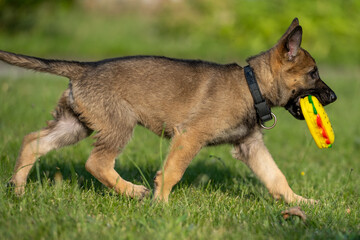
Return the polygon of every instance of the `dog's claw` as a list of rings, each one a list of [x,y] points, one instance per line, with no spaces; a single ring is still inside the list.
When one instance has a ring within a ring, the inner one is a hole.
[[[16,184],[14,182],[10,181],[6,183],[5,186],[8,190],[12,192],[18,197],[20,197],[24,194],[25,190],[24,186],[16,186]]]
[[[14,189],[15,187],[15,183],[14,183],[11,181],[10,181],[6,183],[5,186],[7,189]]]
[[[137,198],[135,199],[141,200],[150,194],[150,190],[148,190],[145,186],[141,185],[136,185],[134,184],[132,188],[127,191],[126,194],[127,195],[132,198]]]
[[[137,198],[140,200],[141,200],[149,196],[151,192],[150,190],[144,187],[144,189],[142,193],[140,194],[142,195]]]

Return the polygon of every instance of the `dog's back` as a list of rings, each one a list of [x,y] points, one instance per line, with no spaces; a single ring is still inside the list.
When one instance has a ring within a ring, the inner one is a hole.
[[[160,57],[142,56],[138,57],[122,58],[98,62],[95,67],[91,68],[79,81],[72,81],[72,90],[76,100],[80,105],[92,104],[89,109],[105,114],[103,106],[108,106],[107,112],[121,109],[118,104],[123,105],[129,110],[131,109],[138,122],[160,135],[164,129],[166,134],[172,135],[174,127],[181,125],[185,128],[187,123],[192,124],[197,120],[206,118],[215,121],[220,121],[225,118],[229,122],[233,121],[227,118],[234,116],[234,112],[248,109],[243,101],[233,101],[233,99],[242,99],[238,95],[246,96],[247,91],[242,74],[242,68],[235,64],[223,65],[201,61],[181,60]],[[216,116],[221,115],[221,120]],[[229,102],[233,104],[223,104]]]

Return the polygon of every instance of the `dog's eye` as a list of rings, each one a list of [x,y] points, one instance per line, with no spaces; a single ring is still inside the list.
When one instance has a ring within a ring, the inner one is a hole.
[[[311,77],[311,78],[317,80],[319,77],[318,70],[316,67],[309,73]]]

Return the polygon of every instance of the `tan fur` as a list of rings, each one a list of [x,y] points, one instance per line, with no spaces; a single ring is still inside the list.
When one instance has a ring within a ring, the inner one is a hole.
[[[245,141],[234,147],[233,156],[238,159],[243,161],[255,174],[264,184],[275,199],[284,198],[285,202],[293,202],[293,201],[314,203],[315,201],[311,199],[305,199],[302,197],[297,195],[293,192],[289,186],[285,177],[277,166],[269,152],[265,146],[263,140],[262,135],[259,131],[255,131],[252,135],[248,137]]]
[[[70,79],[69,89],[65,91],[54,113],[54,120],[49,122],[46,128],[36,133],[31,133],[25,137],[11,181],[19,195],[23,192],[28,173],[37,158],[51,150],[75,143],[88,136],[92,131],[96,131],[94,148],[85,166],[87,170],[105,185],[119,193],[134,197],[144,197],[149,191],[143,186],[135,185],[123,179],[114,169],[115,159],[131,138],[134,127],[139,123],[157,134],[172,138],[172,143],[163,170],[158,172],[154,180],[155,186],[154,198],[167,201],[172,188],[180,180],[191,161],[203,146],[227,143],[234,145],[234,156],[246,163],[264,184],[275,198],[283,197],[286,202],[301,201],[314,202],[296,195],[290,188],[285,177],[278,168],[264,144],[252,97],[244,76],[243,68],[234,63],[224,65],[196,60],[183,60],[151,56],[143,56],[109,59],[97,62],[72,62],[60,60],[47,60],[0,51],[0,60],[23,67],[65,76]],[[319,79],[314,59],[304,50],[300,48],[302,30],[296,18],[274,48],[249,59],[248,63],[253,69],[263,96],[270,107],[282,106],[297,118],[302,118],[298,113],[297,99],[305,94],[315,94],[324,105],[333,102],[337,96]]]

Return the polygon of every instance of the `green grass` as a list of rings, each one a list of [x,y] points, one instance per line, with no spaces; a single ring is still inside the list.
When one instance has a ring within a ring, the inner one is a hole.
[[[229,146],[204,148],[193,161],[181,181],[172,192],[169,205],[155,204],[149,198],[141,202],[117,195],[104,187],[85,170],[84,164],[91,150],[92,138],[88,139],[74,146],[52,152],[41,158],[30,174],[25,195],[18,199],[4,186],[11,176],[23,135],[43,127],[63,89],[67,88],[67,80],[45,74],[32,73],[0,76],[0,236],[4,239],[173,239],[267,239],[358,239],[360,235],[359,198],[360,130],[355,120],[360,118],[360,112],[356,105],[358,101],[355,96],[360,90],[360,82],[355,78],[359,71],[343,73],[339,70],[320,68],[322,76],[338,95],[338,101],[326,108],[333,125],[336,135],[334,148],[326,150],[317,149],[306,127],[305,122],[295,120],[281,108],[275,110],[279,120],[277,128],[265,132],[265,141],[292,188],[297,194],[321,200],[321,204],[314,206],[301,206],[309,218],[305,224],[296,218],[287,221],[283,220],[280,213],[289,206],[281,201],[277,202],[272,199],[265,188],[240,161],[232,159]],[[144,128],[139,127],[122,155],[117,159],[116,168],[125,179],[141,184],[149,184],[153,188],[152,178],[161,166],[161,159],[165,159],[168,141],[161,139]],[[54,174],[60,172],[64,181],[55,183]]]

